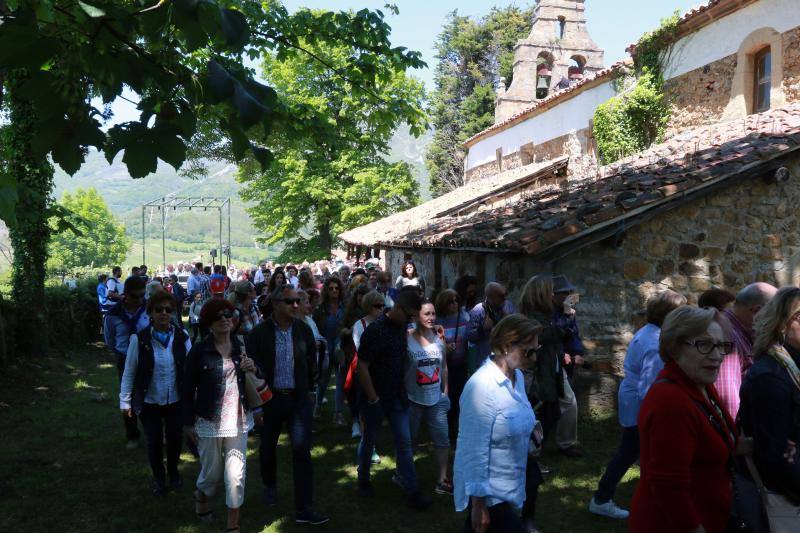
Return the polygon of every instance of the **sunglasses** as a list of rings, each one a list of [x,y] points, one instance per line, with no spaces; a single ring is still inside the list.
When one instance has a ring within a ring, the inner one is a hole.
[[[375,309],[382,309],[386,306],[383,304],[374,304],[373,307]]]
[[[228,319],[232,319],[234,315],[233,316],[233,312],[229,310],[225,310],[225,311],[220,312],[217,316],[216,320]]]
[[[537,355],[541,349],[541,346],[539,346],[535,348],[530,348],[525,351],[524,356],[527,360]]]
[[[332,285],[328,287],[329,292],[330,291],[334,290],[339,291],[339,287],[335,285]]]
[[[174,310],[171,306],[166,306],[162,307],[154,307],[153,310],[155,314],[162,313],[171,314],[175,311]]]
[[[692,342],[688,341],[684,341],[684,343],[695,347],[700,354],[705,355],[709,355],[716,347],[721,355],[728,355],[733,350],[734,344],[728,341],[715,342],[711,340],[701,339]]]
[[[295,305],[299,305],[302,299],[298,298],[284,298],[280,300],[290,306]]]

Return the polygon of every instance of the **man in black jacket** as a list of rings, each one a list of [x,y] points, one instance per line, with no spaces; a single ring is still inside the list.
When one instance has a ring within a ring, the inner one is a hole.
[[[282,426],[286,424],[293,451],[293,473],[295,490],[296,522],[316,525],[328,522],[328,517],[315,512],[312,507],[313,471],[310,454],[312,413],[314,402],[313,388],[316,381],[316,341],[310,328],[304,322],[293,318],[293,311],[299,306],[300,300],[292,285],[283,285],[276,288],[271,295],[273,315],[254,328],[245,339],[246,352],[259,366],[264,377],[273,393],[273,398],[263,406],[263,424],[261,428],[260,461],[261,473],[264,484],[264,500],[267,505],[277,504],[276,471],[276,449]]]

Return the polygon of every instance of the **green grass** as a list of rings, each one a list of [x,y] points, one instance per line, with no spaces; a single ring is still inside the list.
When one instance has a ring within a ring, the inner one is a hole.
[[[180,468],[186,485],[183,490],[156,501],[149,493],[150,474],[143,448],[127,452],[118,409],[116,371],[110,354],[92,345],[83,350],[69,352],[66,357],[41,358],[34,364],[19,361],[2,371],[0,378],[0,458],[0,531],[117,531],[200,532],[224,530],[224,498],[221,488],[213,502],[218,517],[211,526],[199,525],[192,514],[191,490],[199,465],[186,453]],[[372,471],[376,495],[370,502],[356,497],[355,442],[350,439],[349,428],[334,428],[331,423],[331,406],[329,402],[314,432],[315,507],[331,516],[331,522],[321,530],[356,532],[381,532],[460,531],[465,515],[454,512],[452,498],[436,496],[433,508],[425,512],[410,512],[403,503],[401,490],[390,482],[393,465],[388,427],[384,427],[378,448],[384,461]],[[588,456],[579,460],[569,460],[548,452],[542,461],[555,470],[541,489],[536,520],[543,532],[604,532],[625,531],[624,524],[591,515],[585,510],[597,480],[618,442],[619,432],[614,413],[594,413],[582,421],[580,436]],[[257,440],[250,439],[247,490],[241,523],[243,531],[288,532],[309,530],[293,524],[291,453],[284,435],[279,447],[279,506],[267,509],[259,502],[262,486],[258,470]],[[429,447],[422,446],[415,463],[423,489],[432,490],[434,466]],[[628,506],[639,471],[634,468],[620,486],[616,500]]]

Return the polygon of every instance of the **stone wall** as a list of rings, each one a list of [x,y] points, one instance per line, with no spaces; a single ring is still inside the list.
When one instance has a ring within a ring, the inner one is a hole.
[[[665,93],[672,103],[673,107],[672,117],[667,129],[667,138],[685,129],[719,122],[731,98],[731,90],[737,63],[737,54],[725,58],[672,79],[668,80],[665,84]]]
[[[500,171],[496,161],[491,162],[475,167],[466,171],[465,176],[465,183],[466,183],[480,179],[498,174]]]
[[[800,101],[800,27],[786,32],[782,35],[783,49],[783,65],[784,73],[783,89],[785,97],[787,103],[792,103]]]

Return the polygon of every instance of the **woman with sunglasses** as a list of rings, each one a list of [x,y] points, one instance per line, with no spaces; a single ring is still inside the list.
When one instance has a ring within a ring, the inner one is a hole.
[[[336,405],[335,412],[341,412],[343,401],[343,390],[340,391],[340,382],[337,361],[337,354],[341,353],[339,334],[344,314],[344,285],[340,279],[332,277],[325,281],[322,296],[322,302],[313,314],[313,318],[326,341],[327,350],[323,359],[318,366],[319,370],[319,380],[316,404],[314,411],[314,417],[319,418],[330,378],[330,371],[332,366],[337,366],[337,388],[335,397]],[[345,377],[341,377],[341,388]]]
[[[748,371],[740,390],[741,403],[738,416],[744,434],[753,438],[754,446],[753,460],[766,488],[783,496],[796,504],[800,501],[800,463],[797,459],[796,447],[800,437],[800,356],[800,290],[796,287],[784,287],[756,315],[755,324],[756,336],[753,353],[757,355],[755,361]],[[763,522],[754,521],[751,525],[755,531],[769,531]]]
[[[460,304],[460,300],[458,294],[455,290],[445,289],[436,298],[436,323],[444,329],[444,336],[446,347],[446,356],[448,372],[448,395],[451,401],[450,411],[448,413],[448,424],[451,437],[457,434],[457,427],[460,397],[468,377],[467,350],[467,333],[469,322],[469,314]]]
[[[528,463],[529,441],[535,422],[535,415],[526,394],[523,371],[535,363],[539,345],[538,337],[543,328],[539,323],[519,314],[504,317],[492,330],[490,337],[492,353],[483,365],[471,376],[462,393],[459,426],[454,468],[454,495],[456,511],[468,510],[464,532],[487,532],[522,533],[528,530],[517,512],[526,500],[526,467]]]
[[[166,490],[166,476],[169,475],[170,488],[177,489],[182,486],[178,465],[181,451],[182,419],[180,397],[185,359],[191,347],[188,333],[171,322],[177,306],[173,296],[164,290],[155,292],[148,300],[146,309],[150,319],[150,325],[130,337],[121,385],[120,406],[124,416],[131,417],[136,414],[142,422],[146,440],[148,458],[153,475],[152,492],[157,497],[163,496]],[[165,472],[163,454],[165,435],[167,467]]]
[[[415,318],[415,328],[408,332],[407,349],[407,361],[405,375],[405,387],[410,405],[410,422],[412,442],[416,443],[421,422],[425,419],[434,449],[434,456],[437,467],[437,481],[433,491],[438,494],[452,494],[453,486],[448,474],[450,444],[447,417],[450,406],[450,400],[448,396],[448,369],[445,354],[446,349],[445,344],[434,329],[436,322],[436,310],[431,300],[425,300]]]
[[[252,359],[242,355],[241,348],[232,333],[234,305],[224,299],[211,299],[203,306],[200,319],[202,324],[212,332],[192,348],[187,358],[184,382],[184,430],[188,437],[198,445],[201,467],[195,490],[195,511],[199,519],[207,523],[213,519],[209,500],[215,493],[219,480],[224,478],[228,514],[226,531],[233,532],[239,531],[239,511],[244,499],[247,445],[247,435],[254,425],[252,413],[248,409],[245,394],[245,372],[255,372],[256,368]]]
[[[727,323],[716,309],[703,309],[692,306],[681,306],[669,313],[663,322],[659,340],[659,354],[665,364],[641,405],[638,417],[641,477],[634,496],[628,525],[630,531],[644,533],[693,532],[722,533],[728,528],[732,499],[732,482],[730,468],[738,443],[736,426],[722,405],[714,385],[724,356],[732,350],[733,344],[728,340]]]

